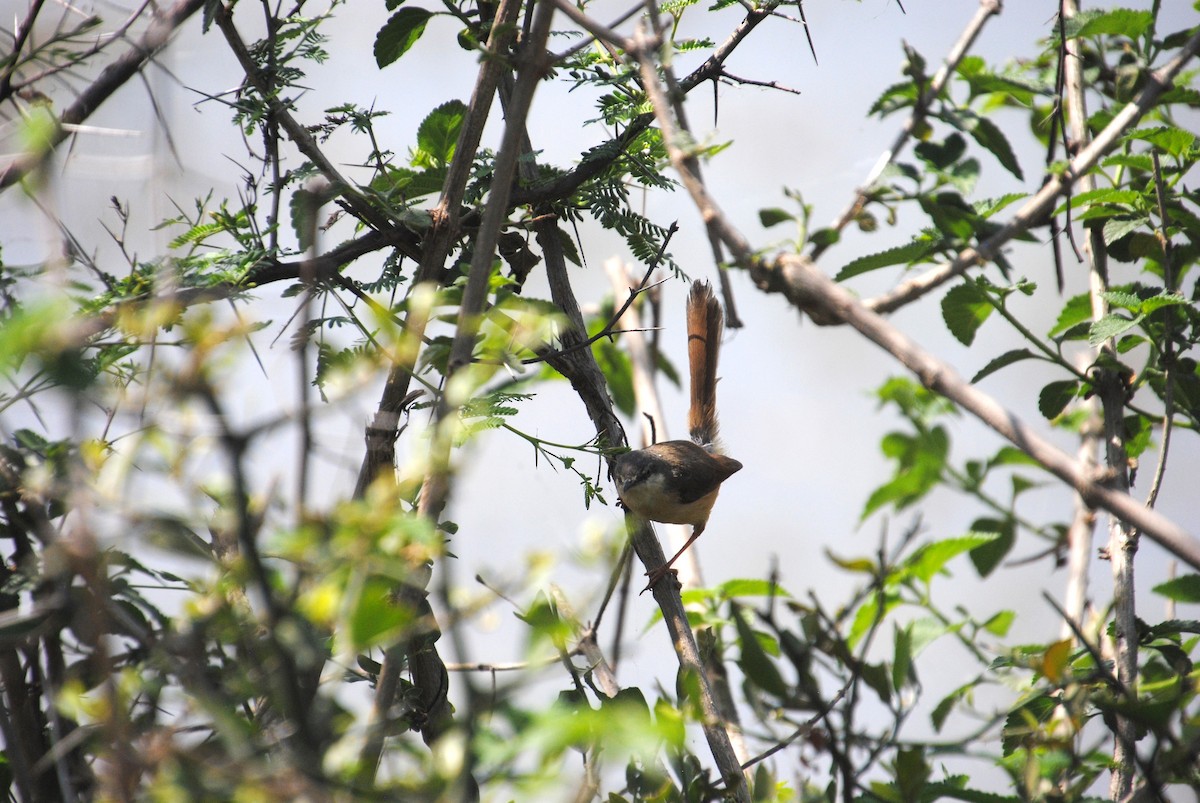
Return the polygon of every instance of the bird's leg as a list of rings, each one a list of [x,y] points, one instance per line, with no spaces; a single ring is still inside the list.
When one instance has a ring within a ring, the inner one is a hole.
[[[703,532],[705,528],[705,524],[693,525],[693,532],[686,542],[672,558],[663,565],[652,570],[647,571],[648,580],[648,584],[641,594],[652,588],[669,572],[676,573],[671,567]]]

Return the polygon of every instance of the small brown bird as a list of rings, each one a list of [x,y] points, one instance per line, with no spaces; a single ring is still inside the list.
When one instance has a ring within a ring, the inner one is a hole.
[[[653,587],[671,568],[674,563],[703,532],[722,483],[743,467],[741,463],[720,453],[716,401],[717,367],[723,320],[721,307],[708,284],[695,281],[691,289],[687,304],[688,351],[690,380],[689,432],[691,439],[669,441],[619,455],[613,462],[613,476],[618,495],[626,508],[638,516],[655,522],[692,525],[693,530],[688,542],[663,566],[649,573],[649,587]]]

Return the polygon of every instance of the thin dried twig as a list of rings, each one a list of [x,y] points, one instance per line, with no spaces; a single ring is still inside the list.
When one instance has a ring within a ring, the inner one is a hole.
[[[58,118],[58,124],[43,147],[17,155],[0,172],[0,190],[11,186],[37,167],[69,136],[69,128],[80,124],[123,85],[141,71],[145,65],[167,42],[173,32],[205,4],[206,0],[180,0],[176,4],[154,15],[148,28],[133,47],[105,68],[99,75]]]

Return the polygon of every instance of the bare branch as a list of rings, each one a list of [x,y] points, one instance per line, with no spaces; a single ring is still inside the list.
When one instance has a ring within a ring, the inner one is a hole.
[[[69,134],[69,127],[83,122],[103,103],[143,68],[148,61],[165,45],[173,32],[185,21],[205,4],[206,0],[180,0],[176,4],[154,15],[148,28],[132,48],[106,67],[97,78],[63,112],[54,131],[42,148],[20,154],[11,160],[0,172],[0,190],[11,186],[41,164]]]

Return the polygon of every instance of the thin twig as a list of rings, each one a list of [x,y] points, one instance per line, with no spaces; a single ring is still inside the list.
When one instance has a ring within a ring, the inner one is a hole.
[[[154,15],[148,28],[132,48],[105,68],[93,83],[89,85],[59,117],[57,126],[43,148],[23,153],[14,158],[0,172],[0,190],[11,186],[37,167],[69,134],[66,126],[80,124],[139,71],[167,42],[173,32],[205,4],[207,0],[180,0],[176,4]]]

